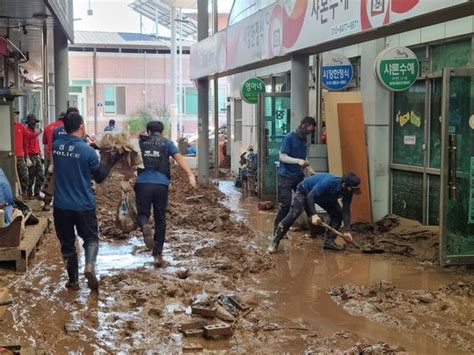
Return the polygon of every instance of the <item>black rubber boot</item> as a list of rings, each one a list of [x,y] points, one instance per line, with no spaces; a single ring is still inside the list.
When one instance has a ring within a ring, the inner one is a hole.
[[[336,238],[337,237],[331,236],[325,236],[324,245],[323,243],[323,248],[329,250],[334,250],[338,251],[346,249],[344,247],[344,246],[339,245],[335,242]]]
[[[67,288],[73,290],[79,290],[80,286],[79,285],[79,281],[78,260],[77,253],[73,253],[71,254],[63,255],[63,258],[67,272],[68,276],[68,281],[65,286]]]
[[[92,291],[97,291],[99,287],[99,282],[96,275],[95,270],[95,266],[99,247],[98,243],[89,243],[85,249],[85,255],[86,263],[85,267],[84,274],[88,282],[88,286]]]
[[[287,232],[281,224],[279,224],[278,227],[275,232],[274,237],[270,245],[267,250],[270,254],[276,253],[277,252],[280,240],[285,236]]]

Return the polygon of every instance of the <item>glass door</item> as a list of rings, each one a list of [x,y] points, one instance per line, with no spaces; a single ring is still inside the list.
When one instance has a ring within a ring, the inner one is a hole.
[[[440,225],[441,229],[440,260],[441,265],[474,264],[474,68],[443,69],[442,111],[441,174],[441,183],[442,193],[440,207]]]
[[[284,135],[290,131],[290,93],[276,93],[274,94],[262,94],[259,101],[258,126],[259,145],[258,150],[259,161],[258,170],[259,192],[258,194],[260,198],[273,197],[277,194],[277,164],[279,161],[279,155],[282,142]]]

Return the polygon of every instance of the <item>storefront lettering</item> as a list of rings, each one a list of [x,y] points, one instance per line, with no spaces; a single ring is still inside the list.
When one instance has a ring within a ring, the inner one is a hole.
[[[326,12],[331,12],[332,20],[335,20],[336,16],[336,7],[337,9],[341,3],[341,9],[343,4],[344,11],[347,11],[349,8],[349,0],[313,0],[311,16],[315,16],[317,20],[323,24],[327,22],[328,20]]]
[[[245,30],[244,37],[244,41],[248,49],[262,46],[264,39],[264,22],[262,17],[259,20],[247,26]]]

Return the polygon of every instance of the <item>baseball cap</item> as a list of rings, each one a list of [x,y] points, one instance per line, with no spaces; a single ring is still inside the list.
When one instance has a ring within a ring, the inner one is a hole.
[[[58,118],[64,118],[66,116],[66,112],[61,112],[58,116]]]
[[[20,114],[20,112],[17,108],[13,108],[13,112],[16,114]]]
[[[35,120],[36,122],[40,122],[39,118],[38,120],[36,116],[37,115],[32,114],[28,114],[26,118],[27,122],[29,120]]]
[[[358,194],[362,193],[361,192],[360,187],[360,183],[361,181],[359,177],[355,174],[351,172],[346,174],[345,174],[342,179],[343,179],[343,182],[352,189],[353,193]]]

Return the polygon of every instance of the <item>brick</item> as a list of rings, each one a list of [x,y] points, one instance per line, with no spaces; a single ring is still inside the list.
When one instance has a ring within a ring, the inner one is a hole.
[[[193,343],[188,343],[183,345],[183,352],[199,352],[203,350],[203,346],[199,344]]]
[[[229,296],[229,299],[233,305],[239,309],[240,311],[244,311],[250,308],[248,305],[241,301],[238,297],[234,296]]]
[[[187,330],[183,330],[183,335],[186,337],[202,337],[204,334],[204,329],[189,329]]]
[[[192,314],[196,315],[200,315],[204,317],[212,318],[216,316],[217,312],[217,310],[215,307],[211,307],[199,306],[195,305],[197,306],[192,306]]]
[[[184,323],[180,325],[180,330],[185,331],[183,330],[198,329],[202,328],[207,325],[207,322],[203,321],[193,321],[195,322]]]
[[[230,325],[222,323],[218,324],[208,325],[204,327],[204,335],[205,337],[226,336],[231,335],[233,334],[233,330],[231,325]]]

